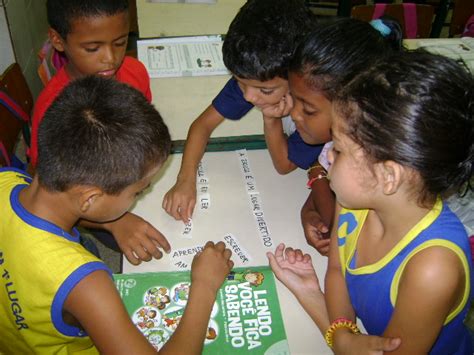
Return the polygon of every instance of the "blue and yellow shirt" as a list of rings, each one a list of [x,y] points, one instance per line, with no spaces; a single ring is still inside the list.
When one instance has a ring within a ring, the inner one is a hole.
[[[79,243],[79,234],[76,229],[70,234],[53,224],[29,213],[20,203],[18,198],[20,191],[30,183],[30,177],[22,172],[10,169],[0,169],[0,203],[1,207],[0,223],[0,353],[25,354],[29,353],[48,354],[98,354],[91,340],[81,329],[64,323],[62,315],[63,304],[71,291],[84,277],[97,270],[111,271],[101,261],[84,249]]]
[[[357,252],[356,248],[359,235],[368,214],[368,210],[350,210],[342,209],[339,220],[338,231],[338,241],[340,261],[353,307],[357,316],[362,322],[368,333],[372,335],[382,335],[391,318],[398,293],[398,284],[406,264],[417,252],[432,246],[440,246],[448,248],[458,255],[464,267],[466,279],[463,299],[459,306],[449,314],[437,340],[429,354],[472,354],[472,346],[468,331],[463,322],[469,309],[472,296],[472,263],[469,242],[464,227],[458,219],[439,198],[432,210],[414,226],[394,248],[386,255],[375,263],[357,268],[356,264]]]

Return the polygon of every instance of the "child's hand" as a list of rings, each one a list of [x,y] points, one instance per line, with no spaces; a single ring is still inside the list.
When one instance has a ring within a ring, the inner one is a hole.
[[[315,271],[309,254],[304,254],[301,250],[297,249],[295,250],[290,247],[285,249],[285,244],[281,243],[277,247],[274,254],[270,252],[267,253],[270,265],[275,275],[298,299],[300,295],[307,295],[322,294],[317,276]]]
[[[308,244],[316,248],[319,253],[324,256],[328,256],[329,249],[330,239],[326,237],[329,232],[328,228],[322,221],[320,216],[318,212],[314,210],[309,209],[302,212],[301,218],[305,236]]]
[[[170,250],[170,245],[166,238],[156,229],[149,223],[140,217],[132,213],[128,212],[117,220],[103,225],[112,233],[120,248],[130,263],[137,266],[142,261],[150,261],[152,257],[159,260],[162,256],[162,252],[158,248],[162,248],[167,254]]]
[[[230,258],[232,253],[229,249],[225,249],[225,245],[222,241],[215,244],[211,241],[208,241],[201,252],[194,257],[192,264],[192,284],[195,285],[200,284],[216,293],[231,270],[234,264]]]
[[[175,185],[165,194],[162,205],[163,208],[166,212],[177,220],[181,220],[185,223],[191,219],[196,201],[196,186],[195,182],[191,183],[187,181],[177,181]]]
[[[281,118],[289,115],[293,106],[293,101],[292,97],[288,91],[281,99],[277,104],[270,106],[266,107],[261,110],[264,117],[271,118]]]
[[[335,335],[334,348],[335,353],[339,354],[356,355],[360,354],[381,355],[385,354],[385,352],[390,352],[398,349],[401,343],[401,338],[390,338],[360,334],[353,334],[347,331],[345,332],[338,331]]]

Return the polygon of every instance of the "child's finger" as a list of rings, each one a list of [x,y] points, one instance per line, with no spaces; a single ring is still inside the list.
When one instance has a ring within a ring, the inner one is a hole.
[[[134,253],[132,249],[127,249],[129,250],[123,251],[128,261],[133,265],[138,265],[142,262],[141,261]]]
[[[225,249],[223,255],[225,259],[230,259],[232,254],[232,251],[230,249],[226,248]]]
[[[148,222],[147,227],[145,232],[146,232],[147,237],[151,239],[156,243],[167,253],[171,252],[171,247],[168,241],[165,236],[150,224]]]
[[[312,263],[312,260],[310,255],[308,254],[304,254],[303,258],[303,262],[306,263]]]
[[[274,254],[270,252],[266,252],[268,253],[266,254],[269,261],[270,266],[274,273],[278,279],[281,271],[281,269],[277,260]]]
[[[215,244],[215,249],[219,251],[219,252],[223,252],[226,248],[225,247],[225,243],[221,241],[219,241],[219,242]]]
[[[209,247],[214,247],[214,242],[212,241],[207,241],[205,245],[204,244],[204,249],[211,248]]]
[[[295,252],[292,247],[287,247],[285,251],[286,260],[290,263],[292,264],[294,263],[296,258],[295,256]]]
[[[300,262],[301,261],[303,260],[303,253],[300,249],[296,249],[298,250],[295,250],[295,257],[296,261]]]
[[[275,256],[278,261],[282,260],[283,258],[283,252],[285,248],[285,244],[284,243],[280,243],[275,250]]]

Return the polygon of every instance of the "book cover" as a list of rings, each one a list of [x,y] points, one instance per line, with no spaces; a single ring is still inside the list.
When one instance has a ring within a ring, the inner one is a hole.
[[[203,350],[203,354],[266,354],[290,354],[283,322],[273,273],[269,267],[259,266],[260,267],[234,268],[218,291],[210,319]],[[191,275],[189,271],[142,273],[132,274],[114,274],[115,284],[134,323],[137,327],[157,350],[167,341],[178,325],[186,305],[190,285]]]

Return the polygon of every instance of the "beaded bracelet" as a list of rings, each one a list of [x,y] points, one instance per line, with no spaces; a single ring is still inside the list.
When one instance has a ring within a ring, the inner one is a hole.
[[[337,329],[342,328],[347,328],[352,331],[353,334],[360,334],[360,331],[358,327],[355,323],[348,319],[344,318],[336,318],[331,324],[327,330],[325,334],[325,340],[329,347],[331,348],[333,347],[333,343],[334,333]]]

